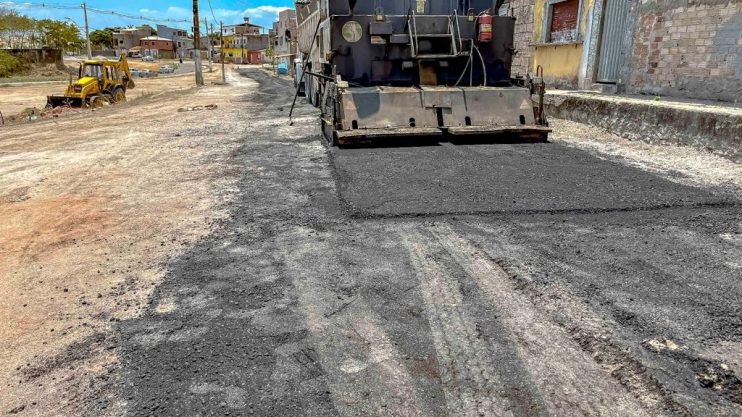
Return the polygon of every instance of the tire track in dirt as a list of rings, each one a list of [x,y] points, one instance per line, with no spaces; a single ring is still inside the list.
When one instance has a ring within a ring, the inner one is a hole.
[[[550,306],[538,305],[514,285],[508,272],[495,262],[488,255],[458,233],[449,224],[437,224],[430,229],[438,241],[477,282],[481,290],[500,308],[504,324],[519,342],[522,357],[535,376],[534,381],[549,407],[549,415],[579,415],[632,416],[687,415],[687,411],[668,396],[660,386],[630,361],[610,360],[610,357],[622,357],[616,349],[610,349],[609,334],[603,329],[595,328],[601,322],[584,306],[562,293],[551,295],[557,299],[566,301],[559,306],[558,313],[569,318],[576,328],[570,333],[549,319],[550,314],[557,311]],[[580,323],[590,329],[580,329]]]
[[[287,275],[299,278],[293,281],[301,309],[304,313],[322,369],[328,374],[328,382],[336,408],[341,415],[388,415],[416,417],[430,414],[424,407],[417,397],[412,380],[394,344],[377,323],[381,321],[362,301],[344,300],[332,289],[326,275],[328,271],[334,270],[337,263],[331,247],[327,242],[332,237],[326,236],[323,242],[305,240],[311,229],[297,228],[294,232],[282,237],[278,244],[293,247],[292,254],[284,259]]]
[[[697,317],[675,314],[672,319],[656,317],[649,327],[646,322],[637,324],[633,315],[638,313],[636,309],[622,308],[621,297],[609,297],[600,281],[605,279],[606,272],[595,271],[588,262],[557,256],[559,245],[575,245],[573,250],[582,257],[590,259],[594,257],[575,237],[562,228],[560,242],[544,241],[537,235],[531,241],[500,226],[484,222],[463,220],[451,224],[494,263],[505,270],[514,288],[538,307],[541,313],[563,329],[597,364],[657,415],[698,416],[715,415],[740,415],[740,381],[727,366],[735,355],[722,355],[712,359],[703,356],[703,341],[699,344],[694,331],[718,336],[726,324],[717,319],[702,327],[719,326],[719,329],[689,329],[704,322]],[[651,253],[642,255],[626,242],[638,241],[640,246],[647,238],[654,247],[664,250],[669,240],[673,252],[679,247],[694,254],[688,258],[690,267],[698,268],[691,258],[706,256],[715,259],[726,250],[700,234],[697,241],[691,242],[684,238],[689,233],[675,228],[657,235],[642,236],[642,232],[622,233],[616,241],[601,249],[611,252],[614,264],[623,265],[627,268],[604,284],[609,287],[622,279],[622,274],[641,279],[653,271],[670,272],[653,281],[661,281],[660,285],[650,288],[643,287],[632,293],[637,284],[621,284],[628,293],[623,299],[634,298],[643,300],[642,292],[654,292],[661,296],[672,294],[671,285],[699,287],[698,291],[681,291],[673,300],[691,297],[689,303],[698,302],[700,292],[706,301],[721,293],[733,297],[735,290],[731,283],[722,291],[715,282],[726,284],[722,276],[706,276],[699,270],[694,278],[674,262],[665,268],[654,262]],[[588,288],[588,300],[580,285],[586,281],[596,282]],[[662,347],[668,337],[679,345],[674,348]],[[661,326],[674,325],[681,329],[673,331],[663,330]],[[681,308],[679,303],[677,313],[687,313],[694,308]],[[527,223],[525,234],[532,233],[533,223]],[[546,264],[534,260],[537,256],[545,259]],[[582,236],[588,229],[576,231]]]
[[[459,284],[455,277],[450,276],[444,269],[430,254],[430,241],[420,232],[412,230],[404,233],[403,238],[418,278],[438,358],[440,372],[448,409],[451,415],[476,416],[514,416],[514,405],[503,396],[505,384],[492,363],[492,358],[496,356],[484,340],[479,337],[474,318],[469,316],[462,306],[464,297],[459,290]]]

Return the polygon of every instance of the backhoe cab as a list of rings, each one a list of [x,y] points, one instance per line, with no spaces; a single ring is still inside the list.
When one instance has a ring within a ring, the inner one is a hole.
[[[72,78],[64,95],[53,95],[47,97],[47,108],[53,108],[57,107],[92,108],[101,107],[105,101],[112,104],[126,101],[126,90],[135,87],[126,58],[123,54],[118,61],[110,60],[85,60],[80,64],[77,81],[73,82]]]

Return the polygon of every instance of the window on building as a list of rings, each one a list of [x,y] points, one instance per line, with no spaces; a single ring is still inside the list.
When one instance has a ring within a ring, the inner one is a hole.
[[[544,42],[560,43],[563,42],[574,42],[579,40],[579,28],[581,0],[547,0],[544,24]]]

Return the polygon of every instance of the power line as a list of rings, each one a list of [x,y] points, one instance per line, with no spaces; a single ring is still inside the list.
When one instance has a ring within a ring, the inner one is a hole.
[[[187,19],[170,19],[166,18],[162,19],[142,16],[131,15],[114,11],[101,9],[92,8],[88,8],[89,11],[100,14],[113,15],[134,20],[139,20],[157,22],[189,23],[191,21]]]
[[[213,20],[214,23],[216,23],[218,22],[215,16],[215,14],[212,7],[211,0],[208,0],[208,3],[209,7]]]
[[[88,7],[88,12],[104,15],[111,15],[128,19],[135,20],[154,22],[185,23],[189,23],[191,20],[185,19],[154,18],[140,15],[138,16],[115,11]],[[23,8],[21,9],[42,8],[64,10],[73,10],[80,9],[80,5],[75,5],[60,3],[15,2],[6,1],[4,2],[0,1],[0,7]]]
[[[26,9],[34,7],[48,8],[61,9],[78,9],[81,7],[78,5],[74,5],[58,3],[43,3],[21,2],[23,3],[8,1],[3,1],[5,2],[0,2],[0,6],[7,7],[22,8],[26,8]]]

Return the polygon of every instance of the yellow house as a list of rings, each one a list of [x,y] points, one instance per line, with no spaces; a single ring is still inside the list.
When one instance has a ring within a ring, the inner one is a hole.
[[[250,63],[256,60],[256,54],[268,47],[271,38],[266,34],[261,34],[262,27],[250,23],[246,22],[234,25],[224,26],[222,30],[223,42],[223,52],[227,60],[237,63]]]
[[[549,84],[574,87],[580,84],[580,67],[585,64],[584,59],[586,33],[588,29],[588,17],[593,9],[594,0],[535,0],[533,12],[533,50],[530,64],[532,74],[542,69],[545,78]]]
[[[236,47],[235,39],[235,35],[230,35],[226,36],[223,36],[223,47],[222,51],[227,59],[236,58],[234,57],[240,58],[243,56],[244,52],[241,47]]]
[[[640,0],[504,0],[507,13],[516,17],[515,45],[518,52],[513,61],[514,74],[520,75],[542,69],[546,81],[550,86],[585,89],[606,92],[622,92],[734,101],[740,98],[740,47],[742,40],[740,25],[742,14],[739,1],[700,0],[688,1]]]
[[[532,35],[528,49],[529,55],[528,68],[531,73],[543,73],[544,78],[549,85],[557,87],[592,89],[613,87],[624,85],[628,75],[625,63],[625,59],[631,46],[631,26],[629,17],[632,6],[631,0],[532,0],[532,20],[527,18],[515,24],[532,25]],[[529,26],[527,33],[531,31]]]

